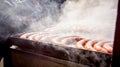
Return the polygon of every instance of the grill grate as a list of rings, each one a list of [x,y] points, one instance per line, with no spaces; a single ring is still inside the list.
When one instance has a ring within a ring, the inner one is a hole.
[[[86,50],[69,47],[67,47],[56,45],[55,45],[48,43],[39,42],[31,40],[22,39],[17,37],[11,37],[7,39],[9,40],[8,41],[10,45],[14,45],[18,47],[18,48],[15,49],[18,50],[22,51],[21,50],[23,51],[27,51],[32,53],[41,54],[47,56],[53,57],[58,59],[72,62],[79,64],[82,64],[87,66],[96,67],[110,67],[111,61],[111,56],[112,58],[111,54],[109,54],[98,52]]]

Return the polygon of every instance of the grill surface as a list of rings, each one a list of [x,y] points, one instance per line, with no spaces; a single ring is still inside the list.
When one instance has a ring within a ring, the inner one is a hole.
[[[78,48],[86,50],[94,51],[106,53],[112,54],[113,46],[113,42],[111,41],[99,40],[95,40],[83,38],[81,36],[77,36],[69,35],[70,36],[66,35],[62,36],[61,34],[61,36],[49,34],[49,33],[34,32],[32,33],[26,33],[20,36],[20,38],[31,40],[37,41],[40,42],[45,42],[58,45],[71,47]]]
[[[29,53],[41,54],[47,56],[56,58],[62,60],[73,62],[79,64],[85,65],[89,67],[89,66],[94,67],[110,67],[111,61],[111,54],[105,53],[103,51],[103,53],[95,51],[86,50],[77,48],[62,46],[60,46],[65,44],[62,44],[52,43],[48,41],[47,43],[40,41],[41,37],[36,36],[38,37],[36,38],[34,35],[37,35],[39,34],[35,34],[30,36],[27,36],[27,39],[20,35],[17,35],[16,37],[16,35],[9,38],[8,37],[8,41],[10,45],[14,45],[18,47],[14,49],[16,49],[17,50],[31,52]],[[81,38],[77,38],[76,40],[76,36],[74,37],[72,36],[75,41],[75,42],[79,42],[79,40],[83,39]],[[29,39],[29,38],[36,39],[39,39],[39,41]],[[21,36],[21,38],[19,37]]]

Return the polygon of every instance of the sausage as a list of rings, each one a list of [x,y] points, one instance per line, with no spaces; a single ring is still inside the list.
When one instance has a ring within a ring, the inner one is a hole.
[[[39,33],[34,33],[36,34],[31,34],[33,35],[29,36],[28,40],[29,38],[29,40],[40,41],[41,37],[41,34]]]
[[[93,46],[98,52],[108,53],[109,52],[102,47],[103,46],[105,42],[101,41],[100,41]]]
[[[21,34],[20,38],[27,39],[28,39],[29,36],[35,33],[26,33],[22,35]]]
[[[65,44],[69,44],[72,43],[77,42],[78,37],[80,39],[78,40],[83,39],[81,37],[77,36],[66,36],[68,37],[63,37],[65,38],[60,41]]]
[[[61,42],[62,40],[63,39],[67,37],[62,37],[56,36],[56,37],[52,39],[52,43],[54,44],[65,45],[65,44]]]
[[[85,45],[85,49],[88,50],[96,51],[97,50],[93,48],[94,44],[98,41],[92,40],[91,40],[87,41],[87,43]]]
[[[84,47],[86,43],[88,40],[87,39],[83,39],[79,41],[76,43],[76,48],[85,49]]]
[[[28,36],[28,38],[26,39],[33,40],[34,40],[34,38],[36,35],[36,33],[31,34],[33,35]]]
[[[53,39],[52,40],[53,43],[58,44],[71,46],[70,45],[72,46],[73,44],[75,46],[76,41],[77,43],[78,38],[79,40],[82,39],[81,37],[77,36],[62,36],[60,37],[56,37]]]
[[[88,50],[96,51],[105,53],[109,53],[112,54],[113,46],[113,42],[109,41],[101,41],[95,40],[85,39],[79,36],[59,36],[43,32],[33,32],[29,33],[26,33],[20,36],[20,38],[32,40],[40,42],[48,42],[55,45],[69,46],[73,46],[74,48],[78,48]]]
[[[112,53],[113,47],[113,43],[111,42],[106,42],[108,43],[104,43],[103,48],[105,49],[110,53]]]
[[[47,43],[50,43],[53,44],[52,40],[53,38],[58,37],[56,35],[49,35],[49,34],[44,35],[41,37],[41,40],[42,42],[47,42]],[[47,35],[47,36],[46,35]]]
[[[41,36],[40,37],[38,33],[33,39],[40,42],[42,37]]]

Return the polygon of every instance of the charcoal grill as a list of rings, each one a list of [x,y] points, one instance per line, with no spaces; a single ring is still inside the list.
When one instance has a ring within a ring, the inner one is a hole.
[[[9,37],[5,43],[2,50],[6,52],[2,52],[4,57],[4,66],[7,67],[112,67],[120,66],[119,62],[120,62],[120,45],[119,47],[120,39],[120,34],[119,30],[120,26],[120,9],[118,9],[118,13],[116,27],[115,38],[114,42],[113,55],[108,54],[99,52],[90,51],[81,49],[77,49],[69,47],[70,48],[56,45],[48,44],[50,43],[45,43],[29,40],[19,38],[15,36]],[[10,46],[14,46],[13,45],[17,47],[15,48],[9,48]],[[100,59],[96,59],[97,56]],[[120,1],[119,3],[119,8],[120,6]]]
[[[113,57],[109,54],[102,53],[98,52],[90,51],[79,49],[74,48],[66,47],[55,45],[54,45],[47,43],[38,42],[30,40],[22,39],[16,37],[12,37],[8,39],[8,44],[10,45],[14,45],[18,47],[19,48],[13,49],[12,50],[12,58],[15,59],[13,60],[13,64],[21,64],[14,67],[20,67],[18,66],[23,65],[21,62],[28,64],[27,63],[29,64],[27,65],[31,64],[32,59],[36,57],[35,56],[31,56],[31,57],[28,62],[27,58],[28,60],[29,55],[26,55],[28,54],[26,53],[31,54],[38,56],[39,60],[37,58],[35,61],[32,65],[29,66],[24,66],[26,67],[31,67],[35,65],[36,65],[35,62],[38,63],[40,59],[41,62],[41,55],[44,59],[44,55],[46,57],[46,61],[50,60],[48,63],[46,62],[44,63],[49,64],[51,64],[52,65],[51,67],[56,67],[56,64],[58,64],[58,67],[62,67],[61,65],[63,65],[63,67],[87,67],[91,66],[92,67],[100,67],[104,66],[105,67],[109,67],[111,63],[111,57]],[[20,53],[23,55],[21,57],[19,54],[19,52],[24,52],[24,54]],[[53,66],[50,62],[51,61],[54,63]],[[28,57],[26,57],[27,59],[25,59],[24,55]],[[18,59],[20,61],[14,61],[15,60]],[[42,64],[38,64],[39,67],[40,66]],[[51,57],[55,59],[53,59],[51,60]],[[45,66],[45,67],[49,67],[47,66],[49,65]],[[22,61],[24,60],[27,62]],[[22,59],[19,59],[20,57]],[[17,58],[18,56],[19,58]],[[31,62],[30,60],[31,58]],[[61,62],[62,61],[64,62]],[[54,65],[55,63],[55,66]],[[23,67],[25,67],[23,66],[22,66]]]

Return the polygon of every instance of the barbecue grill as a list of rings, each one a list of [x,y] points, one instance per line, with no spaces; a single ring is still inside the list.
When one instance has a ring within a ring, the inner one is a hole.
[[[105,67],[109,67],[109,66],[111,63],[111,56],[112,55],[103,53],[90,51],[87,50],[77,49],[69,47],[65,47],[51,44],[47,43],[44,43],[30,40],[22,39],[14,37],[12,37],[8,39],[9,43],[8,41],[9,45],[11,44],[15,44],[14,45],[19,48],[16,48],[15,50],[22,51],[29,53],[31,53],[37,55],[39,57],[41,57],[41,55],[46,55],[44,56],[52,57],[57,59],[59,60],[56,60],[52,59],[52,60],[55,64],[57,63],[58,65],[58,67],[61,67],[59,66],[63,65],[63,67],[76,67],[77,64],[77,67],[81,67],[80,66],[83,65],[82,67],[88,67],[90,66],[95,67],[99,67],[103,66]],[[19,62],[20,60],[21,59],[17,59],[19,60],[17,63],[16,61],[12,63],[18,64],[21,62]],[[13,58],[15,57],[14,54],[16,54],[16,51],[14,52],[14,48],[13,50]],[[75,66],[70,64],[69,62],[73,63],[77,63],[76,64]],[[63,62],[59,63],[57,62],[61,62],[59,61],[64,61],[64,64]],[[36,65],[34,64],[27,67],[33,66]],[[18,66],[22,67],[19,65],[15,67],[20,67]],[[29,64],[30,62],[26,60]],[[49,64],[50,64],[50,62],[46,63]],[[54,63],[51,67],[53,66],[54,67]],[[31,57],[34,58],[34,57],[35,56]],[[40,58],[39,60],[41,61]],[[23,65],[22,63],[21,65]],[[38,65],[39,67],[39,64]]]
[[[3,48],[1,53],[4,58],[4,66],[7,67],[111,67],[120,66],[119,62],[120,58],[120,52],[119,54],[120,48],[119,50],[120,37],[119,32],[120,24],[120,9],[118,9],[118,13],[116,25],[115,39],[114,40],[113,52],[112,54],[99,52],[95,51],[93,51],[81,49],[70,47],[61,46],[56,44],[42,42],[31,40],[20,38],[20,36],[24,33],[13,35],[7,39],[7,42],[6,40],[4,44],[3,42]],[[117,7],[120,7],[120,3],[119,1],[119,6]]]

